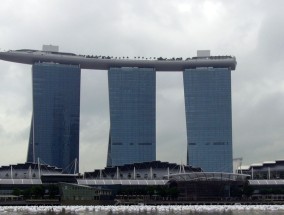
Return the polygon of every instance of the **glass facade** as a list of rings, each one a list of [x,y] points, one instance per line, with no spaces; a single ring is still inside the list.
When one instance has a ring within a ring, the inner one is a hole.
[[[110,130],[107,162],[107,166],[114,166],[127,164],[131,164],[137,162],[156,161],[156,71],[152,68],[110,68],[108,72],[109,94],[110,116]]]
[[[50,165],[56,166],[63,169],[67,168],[66,172],[74,172],[76,163],[76,172],[78,172],[79,150],[79,125],[80,103],[80,83],[81,71],[79,66],[73,65],[67,65],[48,63],[35,63],[32,68],[33,100],[33,115],[31,125],[27,162],[37,162],[38,157],[42,163],[43,162]]]
[[[187,144],[188,149],[187,154],[187,161],[188,165],[200,167],[205,171],[214,172],[232,172],[232,121],[231,98],[231,70],[226,68],[197,68],[195,69],[186,69],[183,73],[184,84],[185,102],[187,137]]]

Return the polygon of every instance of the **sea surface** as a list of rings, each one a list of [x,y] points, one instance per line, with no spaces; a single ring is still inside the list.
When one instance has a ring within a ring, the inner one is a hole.
[[[284,206],[280,205],[262,205],[264,206],[257,205],[253,206],[251,205],[247,206],[243,205],[223,206],[179,206],[173,205],[175,206],[38,206],[6,206],[0,207],[0,215],[4,214],[7,215],[72,215],[142,215],[284,215]]]

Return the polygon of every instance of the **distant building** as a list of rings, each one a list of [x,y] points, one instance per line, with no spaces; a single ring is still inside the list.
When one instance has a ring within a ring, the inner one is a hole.
[[[43,163],[61,168],[69,172],[78,172],[79,150],[79,125],[80,103],[80,76],[81,74],[80,67],[76,65],[67,65],[51,63],[34,63],[32,69],[33,99],[33,115],[31,125],[30,137],[28,151],[27,161],[36,163],[38,159]],[[68,170],[68,166],[73,168],[69,169]]]
[[[154,69],[150,68],[110,68],[108,73],[109,89],[110,122],[110,129],[108,149],[107,164],[108,167],[141,162],[152,161],[156,160],[156,73]]]
[[[231,68],[221,68],[199,67],[201,68],[189,69],[185,69],[183,73],[186,117],[187,139],[188,148],[187,155],[187,164],[189,165],[201,167],[205,172],[232,172],[232,121],[231,98]]]
[[[281,178],[281,181],[284,185],[284,180],[283,182],[284,176],[284,160],[277,160],[275,161],[268,161],[261,163],[256,164],[252,164],[249,166],[242,166],[238,168],[238,173],[243,174],[247,174],[251,176],[251,180],[280,180]]]
[[[250,198],[254,200],[267,201],[271,202],[276,201],[284,201],[284,160],[277,160],[275,161],[266,161],[262,163],[258,163],[252,164],[248,166],[241,166],[237,169],[239,174],[246,174],[250,176],[248,181],[248,185],[250,188]]]

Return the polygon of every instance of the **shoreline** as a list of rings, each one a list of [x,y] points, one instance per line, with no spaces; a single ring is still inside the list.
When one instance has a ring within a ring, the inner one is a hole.
[[[36,207],[47,206],[53,207],[52,206],[64,207],[77,206],[88,207],[86,206],[97,207],[135,207],[139,206],[160,207],[158,206],[167,207],[175,207],[182,206],[180,207],[195,206],[284,206],[284,201],[156,201],[144,202],[140,201],[134,202],[121,202],[118,204],[111,201],[100,201],[102,202],[94,201],[83,201],[61,202],[58,200],[20,200],[18,201],[0,201],[0,207],[10,207],[17,206],[21,207],[26,206],[32,206]]]
[[[0,213],[13,212],[40,212],[38,213],[47,212],[59,213],[86,212],[94,212],[92,213],[101,212],[107,212],[116,213],[127,212],[136,213],[143,212],[159,214],[160,213],[164,214],[166,212],[213,212],[236,211],[279,211],[284,212],[284,205],[186,205],[188,206],[182,205],[154,206],[148,206],[146,205],[142,206],[135,205],[137,206],[78,206],[74,205],[72,206],[0,206]]]

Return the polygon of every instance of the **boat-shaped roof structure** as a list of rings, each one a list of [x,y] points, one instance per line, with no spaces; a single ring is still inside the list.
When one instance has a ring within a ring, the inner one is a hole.
[[[120,58],[107,56],[77,55],[78,54],[71,53],[52,51],[43,51],[27,49],[16,50],[4,51],[0,52],[0,59],[8,61],[26,64],[33,64],[37,62],[49,62],[63,64],[80,65],[80,68],[85,69],[103,70],[107,70],[112,67],[130,67],[149,68],[153,68],[157,71],[182,71],[186,69],[193,69],[199,67],[227,68],[231,68],[231,70],[235,70],[237,62],[235,57],[231,56],[208,56],[196,57],[188,58],[184,60],[181,58],[175,58],[167,59],[162,57],[150,59],[130,59],[127,57]]]

